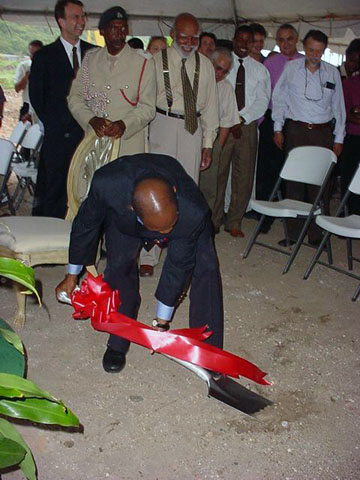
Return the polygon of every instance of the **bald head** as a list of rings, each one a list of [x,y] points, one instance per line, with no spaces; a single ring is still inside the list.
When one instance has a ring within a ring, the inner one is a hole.
[[[159,178],[147,178],[137,183],[134,189],[132,199],[132,207],[136,213],[142,220],[146,229],[159,232],[165,234],[170,232],[174,226],[178,218],[176,198],[174,188],[167,182]]]
[[[189,57],[193,51],[197,49],[199,42],[199,34],[200,28],[199,23],[196,18],[192,14],[188,13],[181,13],[175,18],[174,25],[170,33],[171,36],[174,41],[174,45],[180,55],[184,58]]]

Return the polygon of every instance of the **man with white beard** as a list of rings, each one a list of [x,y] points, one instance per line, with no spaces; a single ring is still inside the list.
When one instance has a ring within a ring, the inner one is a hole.
[[[219,123],[218,107],[214,69],[210,60],[196,51],[199,43],[199,24],[196,18],[188,13],[182,13],[176,17],[170,34],[174,42],[172,46],[154,55],[157,83],[156,117],[151,123],[149,129],[149,153],[167,154],[177,159],[194,181],[198,184],[200,170],[204,170],[209,167],[211,160],[212,146],[217,134]],[[153,275],[153,266],[158,263],[158,256],[152,251],[140,254],[140,276],[149,276]]]

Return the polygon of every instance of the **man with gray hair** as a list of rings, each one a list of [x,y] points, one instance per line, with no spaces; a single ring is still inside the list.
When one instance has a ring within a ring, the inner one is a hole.
[[[230,132],[230,128],[239,122],[239,116],[236,104],[235,92],[231,84],[226,78],[233,64],[233,60],[231,52],[227,49],[223,47],[217,47],[210,58],[212,60],[215,71],[216,84],[218,100],[219,116],[219,131],[213,147],[212,156],[212,162],[209,168],[200,173],[200,189],[205,197],[211,210],[213,210],[215,204],[217,193],[218,172],[221,166],[222,151],[226,149],[225,144]]]
[[[198,184],[200,170],[208,168],[211,162],[211,152],[219,123],[218,118],[218,105],[216,95],[216,84],[214,70],[210,60],[196,51],[198,47],[200,28],[199,23],[195,17],[189,13],[182,13],[176,17],[170,34],[173,40],[173,46],[154,55],[157,86],[156,115],[149,128],[149,153],[167,154],[177,159],[194,181]],[[140,260],[140,276],[151,276],[153,272],[153,266],[158,263],[158,256],[152,256],[153,250],[146,255],[142,254]]]

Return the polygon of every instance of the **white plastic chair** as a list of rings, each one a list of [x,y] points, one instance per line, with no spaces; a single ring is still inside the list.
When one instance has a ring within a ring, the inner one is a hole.
[[[360,195],[360,164],[341,202],[334,217],[330,216],[319,215],[316,219],[317,225],[322,228],[325,232],[324,236],[306,271],[304,275],[304,280],[309,277],[316,263],[319,263],[339,272],[360,280],[360,276],[352,273],[353,265],[353,261],[360,261],[360,259],[353,257],[352,250],[352,239],[360,239],[360,215],[352,215],[341,217],[340,216],[346,209],[346,205],[350,194]],[[320,262],[319,259],[324,248],[329,239],[332,234],[347,238],[347,248],[348,270],[342,269],[336,266],[332,265],[332,255],[329,259],[329,263]],[[356,301],[360,293],[360,283],[352,297],[352,301]]]
[[[16,157],[17,161],[12,163],[12,170],[16,175],[18,182],[12,198],[15,210],[18,209],[23,199],[26,190],[27,188],[32,196],[33,194],[37,176],[37,159],[40,149],[43,135],[38,124],[33,124],[27,131],[21,143],[22,148],[30,149],[30,155],[28,159],[25,159],[21,153],[17,153]]]
[[[12,215],[16,214],[12,199],[9,192],[7,184],[11,171],[10,165],[16,150],[14,145],[10,140],[0,139],[0,206],[7,205]]]
[[[249,207],[262,215],[244,252],[243,257],[247,258],[254,244],[260,245],[285,254],[289,255],[289,259],[284,268],[283,273],[288,272],[302,244],[311,221],[313,217],[322,213],[322,199],[325,188],[334,167],[337,161],[336,155],[329,149],[321,147],[311,146],[296,147],[290,151],[281,172],[278,180],[268,201],[252,200],[249,203]],[[295,244],[291,254],[287,251],[262,242],[256,241],[266,216],[283,219],[290,218],[300,218],[305,219],[303,227]],[[319,186],[319,191],[313,204],[291,199],[282,199],[280,189],[283,180],[299,182]],[[277,197],[280,201],[272,201]]]
[[[31,125],[30,122],[25,122],[19,121],[14,128],[9,138],[9,139],[15,146],[17,148],[20,146],[23,139],[26,133],[26,132]]]

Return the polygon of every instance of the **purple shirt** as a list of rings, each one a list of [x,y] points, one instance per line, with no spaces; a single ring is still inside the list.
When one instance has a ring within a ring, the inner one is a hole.
[[[284,55],[280,53],[273,55],[265,60],[264,65],[268,70],[270,74],[271,82],[271,91],[273,92],[274,88],[282,73],[287,62],[304,56],[297,51],[294,56],[290,57]],[[269,108],[272,109],[272,101],[270,101]]]
[[[345,103],[346,111],[347,115],[351,109],[356,106],[360,109],[360,74],[348,78],[343,81],[343,88]],[[346,121],[346,130],[348,134],[353,135],[360,135],[360,125]]]

